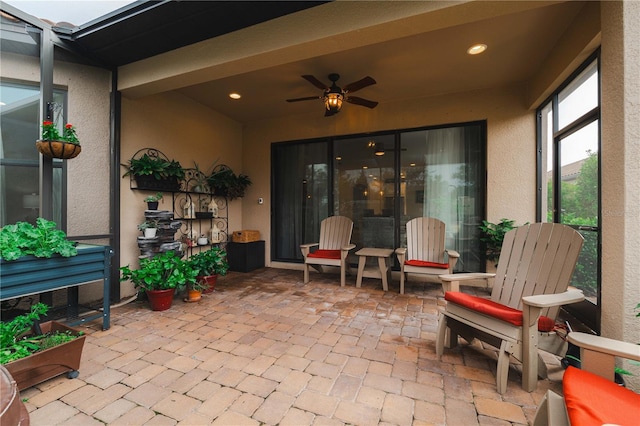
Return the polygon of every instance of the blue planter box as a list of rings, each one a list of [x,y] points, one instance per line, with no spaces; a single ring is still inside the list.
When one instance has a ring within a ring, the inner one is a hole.
[[[91,318],[103,317],[103,329],[109,329],[110,260],[112,253],[110,246],[103,246],[80,244],[78,248],[78,255],[66,258],[56,255],[48,259],[26,256],[14,261],[0,261],[0,301],[84,284],[99,280],[104,280],[103,300],[103,312]],[[80,322],[84,322],[90,318],[83,318]]]

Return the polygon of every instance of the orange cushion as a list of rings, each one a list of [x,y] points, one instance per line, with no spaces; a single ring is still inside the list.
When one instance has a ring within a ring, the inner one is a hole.
[[[445,299],[449,302],[455,303],[473,310],[510,323],[517,326],[521,326],[523,322],[523,315],[522,311],[490,300],[474,296],[460,292],[451,292],[449,291],[445,293]],[[541,315],[538,322],[538,330],[545,332],[551,331],[555,325],[554,321],[550,318]]]
[[[441,263],[431,262],[419,260],[405,260],[405,265],[413,266],[418,267],[431,267],[435,268],[448,269],[449,267],[448,263]]]
[[[590,372],[569,366],[563,376],[563,391],[567,410],[571,424],[582,426],[612,424],[623,426],[628,425],[637,425],[640,417],[640,395],[615,383]]]
[[[341,251],[339,250],[325,250],[319,249],[321,250],[316,250],[315,252],[308,254],[308,257],[318,258],[333,259],[340,259],[341,257]]]

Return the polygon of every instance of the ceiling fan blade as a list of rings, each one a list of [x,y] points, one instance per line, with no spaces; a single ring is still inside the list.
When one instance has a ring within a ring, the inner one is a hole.
[[[378,104],[378,102],[365,99],[363,98],[350,96],[345,99],[346,103],[347,102],[358,105],[363,106],[370,108],[375,108]]]
[[[287,99],[286,102],[295,102],[313,100],[317,100],[322,98],[319,96],[309,96],[311,97],[306,97],[290,99]]]
[[[369,76],[367,76],[362,79],[344,86],[343,89],[346,92],[354,92],[363,88],[367,87],[371,85],[376,84],[376,80]]]
[[[327,90],[328,86],[324,83],[323,83],[315,77],[312,75],[302,75],[302,77],[316,87],[322,90]]]

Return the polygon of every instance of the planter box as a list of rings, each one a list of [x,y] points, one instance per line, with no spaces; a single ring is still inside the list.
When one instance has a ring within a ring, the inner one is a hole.
[[[23,390],[32,386],[50,379],[66,372],[69,378],[74,378],[78,376],[81,357],[83,347],[86,336],[83,335],[71,341],[40,352],[35,353],[25,358],[17,360],[4,365],[16,382],[19,390]],[[79,331],[58,322],[52,321],[41,323],[41,328],[43,333],[59,331],[69,331],[75,335],[80,335]]]
[[[110,301],[110,267],[112,252],[110,246],[98,246],[79,244],[77,256],[67,258],[56,255],[49,259],[26,256],[14,261],[0,261],[0,301],[89,283],[99,280],[104,280],[103,312],[90,317],[85,317],[82,322],[102,317],[103,321],[103,329],[109,329]]]

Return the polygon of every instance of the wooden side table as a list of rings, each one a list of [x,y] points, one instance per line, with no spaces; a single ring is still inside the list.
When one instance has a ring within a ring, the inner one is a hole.
[[[359,256],[358,271],[357,276],[356,287],[361,288],[362,279],[365,272],[367,272],[367,277],[381,278],[384,291],[388,291],[388,277],[390,269],[387,260],[392,255],[393,251],[392,249],[372,248],[364,248],[354,253]],[[378,270],[374,267],[365,268],[366,261],[367,257],[376,257],[378,260]]]

